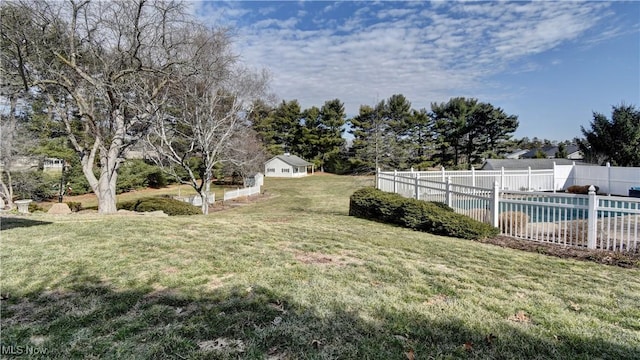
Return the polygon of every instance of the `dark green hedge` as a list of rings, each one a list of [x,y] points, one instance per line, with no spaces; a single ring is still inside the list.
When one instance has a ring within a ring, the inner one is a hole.
[[[365,188],[357,191],[351,196],[349,214],[353,216],[394,224],[413,229],[440,235],[469,239],[479,239],[498,235],[498,229],[460,214],[455,213],[449,206],[439,203],[421,201],[403,197],[397,194],[389,193],[372,188]]]
[[[170,216],[179,215],[194,215],[203,214],[200,208],[178,200],[164,197],[147,197],[136,200],[126,202],[118,203],[116,208],[127,210],[141,212],[162,211]]]

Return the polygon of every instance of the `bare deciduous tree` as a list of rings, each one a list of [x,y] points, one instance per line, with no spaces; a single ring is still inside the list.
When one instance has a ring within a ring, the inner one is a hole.
[[[230,146],[228,148],[228,153],[224,156],[227,161],[227,166],[232,173],[236,173],[242,177],[244,186],[247,186],[249,177],[259,172],[263,171],[264,165],[267,159],[267,154],[264,145],[258,137],[256,132],[249,127],[237,132],[231,140]]]
[[[80,158],[84,174],[98,199],[100,213],[112,213],[116,211],[116,183],[118,170],[129,148],[144,136],[163,104],[157,100],[167,86],[171,85],[174,79],[192,73],[193,43],[189,31],[193,26],[183,4],[171,1],[155,0],[120,1],[72,1],[4,2],[1,6],[2,16],[13,14],[24,19],[2,27],[2,42],[11,44],[14,55],[11,61],[3,62],[3,71],[16,74],[25,88],[45,96],[55,113],[56,120],[63,122],[70,142]],[[96,165],[99,169],[97,177],[93,171]]]
[[[230,50],[230,36],[225,30],[200,29],[196,30],[192,37],[199,52],[198,56],[193,57],[197,72],[182,79],[166,89],[161,100],[164,104],[162,116],[157,116],[147,136],[147,143],[150,148],[148,156],[166,172],[182,183],[192,186],[202,198],[202,213],[208,214],[208,196],[215,166],[226,161],[225,155],[230,153],[229,146],[234,145],[231,141],[239,131],[244,131],[243,123],[255,98],[264,94],[268,76],[264,73],[255,73],[240,66],[236,57]]]

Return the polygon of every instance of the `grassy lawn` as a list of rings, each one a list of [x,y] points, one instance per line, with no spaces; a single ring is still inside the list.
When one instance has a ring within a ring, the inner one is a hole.
[[[268,199],[206,216],[156,218],[141,216],[78,214],[59,216],[36,214],[18,219],[4,219],[0,251],[2,309],[1,358],[11,358],[10,351],[34,354],[32,358],[213,359],[381,359],[638,359],[640,352],[640,271],[546,256],[457,239],[429,235],[347,216],[349,195],[358,188],[374,183],[370,177],[315,176],[291,180],[265,179]]]

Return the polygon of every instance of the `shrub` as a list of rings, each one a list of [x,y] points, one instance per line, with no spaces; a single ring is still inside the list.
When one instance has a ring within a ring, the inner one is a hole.
[[[57,188],[59,183],[59,178],[45,173],[41,171],[32,171],[30,172],[17,172],[12,174],[12,183],[14,195],[17,199],[32,199],[36,201],[40,201],[52,198],[56,196],[58,192]]]
[[[82,206],[81,202],[66,202],[66,203],[73,212],[79,212],[81,209],[82,211]]]
[[[499,215],[499,225],[503,232],[507,234],[520,235],[524,234],[526,230],[527,225],[530,219],[526,213],[522,212],[504,212]]]
[[[388,193],[372,188],[365,188],[355,192],[351,197],[349,215],[394,224],[413,229],[440,235],[469,239],[478,239],[498,235],[498,229],[452,211],[451,207],[438,203],[421,201],[413,199],[405,198],[397,194]]]
[[[164,174],[157,166],[145,163],[143,160],[136,159],[134,160],[129,160],[120,168],[117,181],[116,190],[119,194],[120,193],[136,189],[144,188],[148,187],[157,188],[163,187],[167,185],[167,180]]]
[[[569,186],[566,190],[567,193],[580,194],[588,194],[590,185],[571,185],[573,186]],[[594,185],[596,194],[599,190],[599,187]]]
[[[117,204],[117,208],[127,210],[141,212],[162,211],[170,216],[179,215],[194,215],[201,214],[200,208],[181,201],[163,197],[145,197],[137,200],[119,203]]]
[[[28,210],[30,213],[39,212],[45,212],[44,208],[34,202],[28,204]]]

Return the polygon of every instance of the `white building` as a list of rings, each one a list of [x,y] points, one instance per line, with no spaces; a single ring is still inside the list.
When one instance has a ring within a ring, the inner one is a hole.
[[[265,164],[265,176],[270,177],[300,177],[307,176],[307,170],[310,166],[313,174],[313,165],[305,160],[297,156],[286,153],[285,154],[276,156],[269,160]]]

